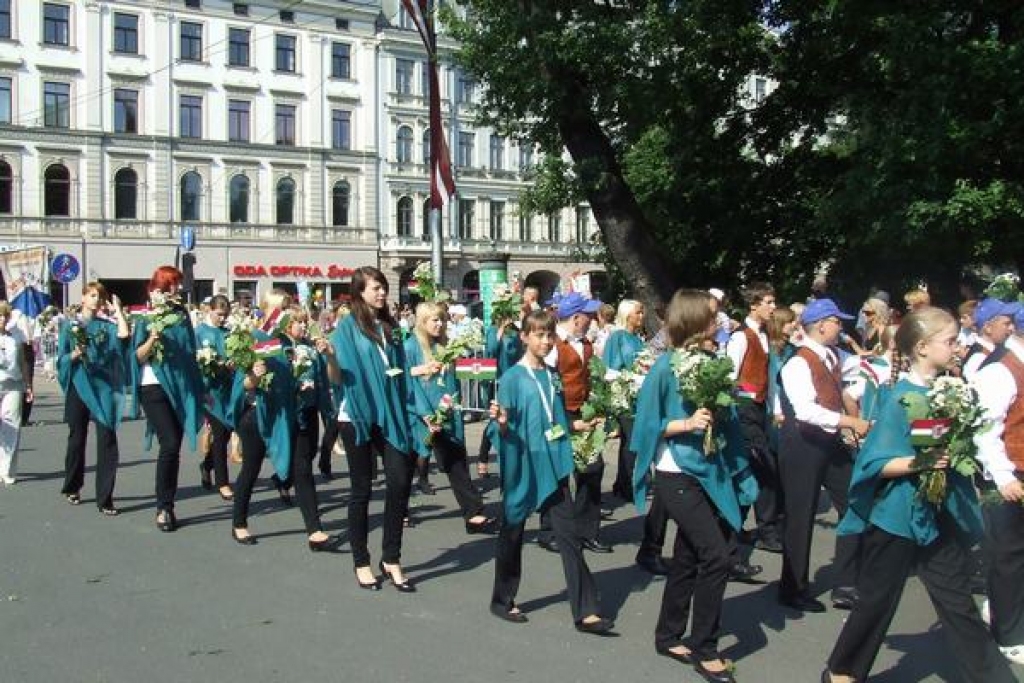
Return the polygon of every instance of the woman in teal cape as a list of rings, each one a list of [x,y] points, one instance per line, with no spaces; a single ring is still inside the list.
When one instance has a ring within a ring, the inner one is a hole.
[[[416,324],[413,332],[404,344],[409,391],[407,402],[410,418],[413,446],[425,471],[430,454],[437,452],[439,469],[447,475],[457,502],[461,508],[467,533],[479,533],[487,530],[495,521],[484,514],[485,507],[482,496],[470,480],[462,414],[459,404],[459,384],[452,366],[445,366],[436,361],[434,354],[441,351],[446,314],[443,306],[430,302],[422,302],[416,308]],[[443,400],[455,407],[443,422],[428,427],[428,421],[432,422]],[[421,491],[426,474],[421,471]]]
[[[331,337],[341,374],[342,402],[339,411],[339,432],[345,447],[351,481],[349,504],[349,535],[357,581],[365,589],[379,589],[379,584],[371,567],[368,545],[368,507],[375,468],[375,451],[383,455],[386,491],[381,569],[400,591],[411,592],[415,588],[406,581],[400,565],[403,524],[407,513],[414,464],[407,407],[406,365],[399,327],[389,312],[387,300],[388,286],[386,277],[377,268],[363,267],[353,273],[351,312],[335,329]]]
[[[65,479],[61,492],[71,504],[80,504],[80,490],[84,484],[85,452],[89,421],[96,423],[96,504],[106,514],[118,514],[113,499],[119,455],[117,432],[122,416],[125,389],[131,365],[129,340],[130,330],[119,300],[113,297],[114,321],[101,316],[100,311],[109,299],[103,284],[92,282],[84,287],[81,316],[61,322],[58,340],[57,363],[58,381],[65,396],[64,420],[70,426],[65,463]]]
[[[943,501],[932,504],[918,493],[921,472],[910,437],[910,425],[905,404],[908,398],[927,395],[931,379],[951,363],[958,328],[951,315],[939,309],[924,308],[907,315],[895,337],[901,353],[912,360],[912,368],[907,378],[897,383],[887,397],[855,463],[851,481],[848,509],[838,528],[839,534],[861,534],[861,547],[858,598],[831,653],[822,681],[866,681],[898,606],[907,579],[913,570],[926,587],[957,663],[962,680],[972,683],[1009,683],[1016,679],[981,619],[970,589],[969,552],[983,530],[976,493],[970,479],[949,467],[948,457],[940,453],[935,466],[945,468],[946,486]]]
[[[617,328],[608,336],[603,348],[603,360],[611,376],[632,368],[636,358],[644,348],[644,341],[639,334],[643,326],[644,314],[643,305],[636,301],[627,299],[620,302],[616,319]],[[617,471],[611,492],[626,502],[632,499],[632,478],[635,462],[635,455],[630,448],[630,442],[634,425],[633,415],[622,414],[618,417],[620,435]]]
[[[155,432],[159,444],[156,472],[157,525],[162,531],[174,531],[178,526],[173,512],[177,488],[182,440],[186,437],[194,451],[202,419],[203,382],[196,358],[196,339],[189,314],[176,298],[181,286],[182,273],[172,266],[161,266],[155,271],[148,288],[152,302],[166,298],[166,310],[161,314],[160,327],[154,323],[153,314],[144,315],[135,321],[132,344],[134,351],[132,369],[134,391],[133,411],[136,415],[140,404],[147,417],[147,449]]]
[[[200,465],[201,481],[205,489],[212,489],[215,484],[222,499],[228,501],[233,500],[233,491],[230,484],[227,461],[229,440],[236,427],[236,417],[244,406],[243,375],[225,365],[226,354],[224,320],[230,312],[230,303],[226,296],[216,295],[211,299],[206,320],[196,327],[198,354],[204,354],[208,348],[216,355],[216,363],[211,370],[202,372],[204,391],[203,405],[210,434],[208,451]]]
[[[316,551],[325,549],[330,537],[322,530],[313,470],[313,461],[318,452],[320,420],[332,421],[337,418],[331,394],[330,375],[339,380],[338,366],[333,357],[333,348],[326,339],[310,340],[307,336],[309,313],[299,306],[291,306],[284,334],[280,338],[291,365],[289,372],[293,378],[295,413],[289,482],[295,487],[296,500],[304,521],[310,549]]]
[[[494,388],[500,381],[505,372],[519,361],[523,354],[523,347],[517,327],[510,321],[492,321],[485,334],[484,357],[497,360],[495,382],[480,382],[481,398],[484,405],[489,404],[494,394]],[[493,425],[488,425],[484,430],[478,450],[477,473],[480,477],[489,477],[489,461],[493,438]]]

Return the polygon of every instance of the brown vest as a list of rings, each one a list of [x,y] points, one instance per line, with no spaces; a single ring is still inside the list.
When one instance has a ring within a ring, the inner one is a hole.
[[[1004,431],[1002,436],[1008,456],[1018,471],[1024,471],[1024,363],[1021,362],[1013,351],[1007,350],[1000,360],[1005,367],[1009,370],[1016,384],[1016,398],[1009,408],[1004,423]]]
[[[754,392],[753,400],[761,404],[765,401],[768,385],[768,378],[769,358],[762,345],[759,335],[752,328],[745,328],[740,332],[745,335],[747,340],[747,348],[738,372],[737,381],[737,386],[745,390]]]
[[[800,347],[795,355],[803,358],[810,368],[812,379],[816,394],[816,402],[823,407],[834,412],[843,412],[843,407],[841,390],[842,384],[842,373],[837,361],[835,369],[830,371],[820,357],[812,350],[806,347]]]
[[[589,395],[589,377],[588,364],[593,355],[593,348],[591,342],[584,338],[582,342],[584,354],[582,361],[573,346],[559,337],[556,340],[556,347],[558,351],[557,368],[562,381],[564,402],[566,410],[572,412],[578,411],[586,401]]]

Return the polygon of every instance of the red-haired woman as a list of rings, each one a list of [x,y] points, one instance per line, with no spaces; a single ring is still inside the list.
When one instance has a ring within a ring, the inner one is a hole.
[[[149,308],[137,320],[134,327],[132,345],[134,349],[133,378],[136,399],[134,411],[141,405],[147,420],[147,443],[155,432],[159,446],[156,472],[157,526],[163,532],[172,532],[178,527],[174,512],[174,502],[177,488],[181,445],[185,435],[194,449],[203,414],[202,409],[203,383],[196,359],[196,341],[189,314],[178,298],[183,273],[171,266],[161,266],[154,272],[147,289],[149,296]]]
[[[416,588],[405,579],[400,563],[403,521],[407,509],[414,464],[406,403],[405,359],[399,327],[391,315],[387,304],[388,284],[382,272],[372,266],[355,270],[351,285],[352,298],[351,313],[336,327],[331,339],[341,372],[342,398],[338,419],[348,461],[351,480],[351,495],[349,501],[349,533],[357,581],[362,589],[379,590],[380,584],[372,569],[368,547],[368,507],[375,464],[375,450],[383,454],[386,487],[381,570],[400,592],[413,592]]]

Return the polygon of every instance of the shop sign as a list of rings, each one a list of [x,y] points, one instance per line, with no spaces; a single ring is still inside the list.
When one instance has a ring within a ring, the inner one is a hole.
[[[348,278],[354,273],[354,269],[332,264],[326,267],[301,265],[280,265],[238,264],[233,267],[233,275],[238,278],[290,277],[308,279],[343,279]]]

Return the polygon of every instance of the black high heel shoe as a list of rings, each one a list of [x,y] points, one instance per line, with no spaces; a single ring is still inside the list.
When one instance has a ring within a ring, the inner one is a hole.
[[[167,533],[174,532],[178,526],[173,512],[165,510],[158,513],[156,519],[156,525],[159,530]]]
[[[380,591],[382,587],[380,581],[376,579],[371,583],[363,583],[359,578],[357,568],[354,568],[353,571],[356,576],[357,584],[361,589],[372,591]]]
[[[329,537],[323,540],[317,541],[307,539],[310,552],[325,552],[333,549],[333,539]]]
[[[288,506],[292,506],[293,502],[287,488],[284,483],[277,474],[271,476],[271,481],[275,487],[281,501]]]
[[[407,580],[401,583],[396,582],[390,572],[386,569],[383,561],[381,560],[378,565],[380,570],[391,582],[398,591],[402,593],[413,593],[417,591],[416,587]]]
[[[472,535],[493,533],[497,519],[488,516],[484,521],[477,523],[471,523],[468,519],[465,523],[465,530],[467,534]]]
[[[236,534],[236,529],[232,526],[231,533],[232,539],[237,543],[241,545],[247,546],[251,546],[257,544],[257,539],[251,534],[247,536],[241,537]]]

